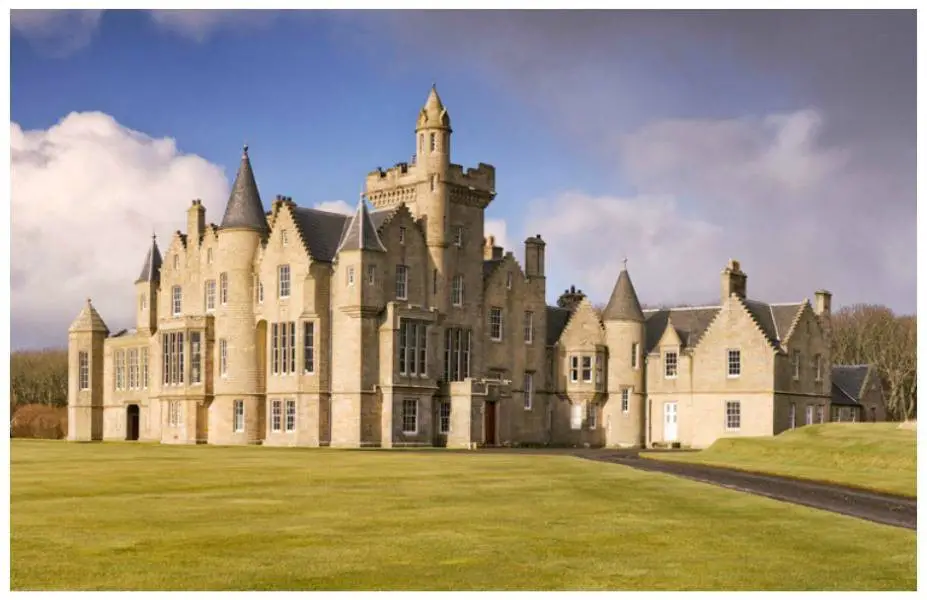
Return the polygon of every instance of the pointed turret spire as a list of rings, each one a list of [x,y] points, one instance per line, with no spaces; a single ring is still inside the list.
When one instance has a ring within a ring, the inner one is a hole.
[[[160,278],[160,268],[162,264],[162,258],[156,242],[156,235],[153,233],[151,245],[146,255],[142,270],[136,283],[146,281],[155,282],[159,282]]]
[[[74,321],[69,328],[69,332],[103,332],[108,334],[109,330],[102,318],[93,306],[90,298],[87,298],[86,303]]]
[[[221,229],[236,228],[252,229],[265,234],[268,230],[267,221],[254,176],[248,153],[248,145],[245,143],[240,165],[225,212],[221,225]]]
[[[363,194],[361,194],[356,210],[344,232],[336,254],[344,250],[363,250],[383,252],[387,251],[383,244],[371,219]]]
[[[619,320],[643,322],[644,318],[635,290],[628,274],[626,266],[627,260],[625,259],[624,264],[607,305],[603,312],[602,317],[604,321],[612,321]]]
[[[450,117],[438,94],[435,84],[433,84],[425,103],[420,112],[417,124],[417,129],[426,128],[450,128]]]

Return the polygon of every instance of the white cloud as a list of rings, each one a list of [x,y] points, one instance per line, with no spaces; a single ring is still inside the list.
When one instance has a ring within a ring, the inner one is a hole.
[[[99,26],[103,10],[28,10],[22,9],[10,11],[11,30],[25,37],[37,50],[51,56],[64,57],[88,45]]]
[[[193,198],[200,198],[207,209],[207,221],[220,221],[230,185],[222,168],[196,156],[181,154],[171,138],[154,139],[122,126],[105,113],[72,113],[47,130],[23,131],[19,125],[11,122],[12,186],[12,294],[11,301],[12,341],[14,346],[65,345],[68,326],[79,311],[85,298],[90,296],[111,330],[134,326],[134,282],[143,263],[152,232],[156,232],[163,253],[173,231],[186,229],[185,212]]]
[[[355,207],[350,206],[348,203],[342,200],[337,200],[333,201],[326,201],[321,203],[315,204],[314,208],[325,211],[349,215],[354,214]]]
[[[190,10],[182,10],[167,9],[149,11],[150,16],[154,23],[160,28],[191,40],[202,43],[218,30],[225,29],[230,29],[239,31],[267,27],[278,17],[278,12],[262,10],[208,10],[204,9]]]
[[[678,302],[703,303],[718,301],[720,272],[728,258],[739,258],[748,276],[748,296],[770,301],[798,301],[822,287],[832,290],[837,304],[862,302],[886,303],[907,311],[915,308],[915,203],[906,201],[914,181],[898,180],[896,172],[879,168],[859,159],[856,147],[827,145],[822,139],[824,117],[816,110],[805,110],[753,119],[657,121],[620,140],[624,177],[640,194],[630,198],[596,198],[573,192],[538,204],[529,212],[528,228],[546,232],[550,281],[559,287],[574,283],[586,290],[594,301],[605,301],[625,256],[629,258],[629,269],[641,300],[652,304]]]

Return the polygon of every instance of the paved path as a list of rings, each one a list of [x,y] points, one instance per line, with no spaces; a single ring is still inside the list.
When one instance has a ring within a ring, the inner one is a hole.
[[[583,449],[565,450],[516,450],[486,449],[491,452],[506,451],[573,455],[581,458],[618,464],[641,470],[669,474],[783,501],[807,506],[888,525],[916,530],[917,518],[917,500],[883,493],[865,491],[835,484],[813,482],[786,477],[746,472],[725,468],[641,458],[636,450]]]

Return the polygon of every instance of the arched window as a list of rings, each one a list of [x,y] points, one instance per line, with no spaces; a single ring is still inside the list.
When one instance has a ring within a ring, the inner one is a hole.
[[[435,152],[436,150],[436,134],[431,132],[430,137],[430,148],[431,152]]]

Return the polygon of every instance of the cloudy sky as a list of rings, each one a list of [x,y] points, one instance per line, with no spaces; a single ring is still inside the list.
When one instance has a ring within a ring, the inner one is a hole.
[[[521,259],[525,237],[539,233],[548,241],[548,301],[572,283],[604,302],[625,257],[640,298],[644,303],[716,303],[720,292],[719,273],[729,257],[739,259],[749,276],[748,296],[772,302],[799,301],[822,287],[833,291],[835,304],[881,303],[903,312],[915,311],[916,263],[916,20],[914,12],[499,12],[255,13],[183,11],[13,11],[11,21],[12,347],[64,346],[68,325],[89,295],[112,330],[133,325],[133,285],[153,231],[165,245],[172,230],[183,229],[189,200],[202,197],[209,221],[219,221],[243,142],[248,142],[264,203],[282,193],[307,206],[343,207],[354,203],[366,172],[409,159],[414,150],[413,122],[432,82],[436,82],[454,123],[454,161],[470,167],[481,161],[496,165],[498,195],[488,212],[492,232]]]

